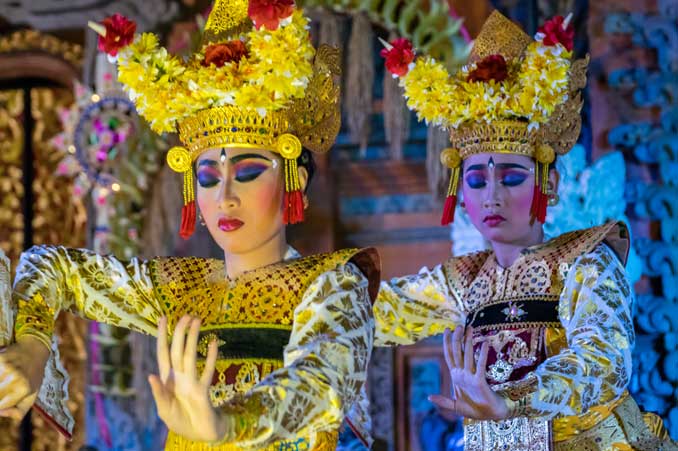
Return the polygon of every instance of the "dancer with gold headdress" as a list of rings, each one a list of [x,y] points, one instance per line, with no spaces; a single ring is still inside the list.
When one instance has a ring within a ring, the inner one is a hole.
[[[560,16],[546,23],[533,40],[508,19],[494,11],[474,43],[470,63],[452,76],[438,63],[426,56],[417,57],[409,41],[396,40],[383,51],[388,69],[399,78],[410,107],[424,120],[449,129],[451,147],[442,151],[441,160],[452,172],[442,223],[452,223],[459,190],[471,222],[491,245],[492,250],[456,257],[429,270],[383,283],[375,307],[376,345],[409,344],[444,331],[445,355],[453,386],[452,396],[432,395],[431,400],[440,407],[465,417],[465,449],[469,451],[508,449],[515,451],[568,450],[675,450],[657,416],[642,413],[628,393],[634,335],[632,316],[632,293],[623,267],[629,250],[629,233],[623,222],[567,233],[544,243],[543,225],[548,204],[556,202],[558,177],[554,167],[555,158],[568,152],[579,136],[581,96],[588,59],[572,61],[573,28]]]
[[[184,146],[171,149],[167,156],[170,167],[184,176],[184,202],[180,234],[186,239],[195,229],[197,205],[208,231],[224,251],[224,260],[170,257],[124,262],[84,250],[38,245],[22,255],[11,300],[16,311],[15,343],[0,354],[0,413],[22,415],[33,403],[67,434],[73,425],[66,404],[66,373],[59,363],[53,336],[54,323],[60,311],[158,336],[159,375],[150,378],[160,416],[170,428],[166,450],[222,450],[335,449],[341,420],[351,411],[351,424],[367,442],[364,385],[373,336],[372,300],[378,288],[378,258],[372,250],[348,250],[302,258],[285,241],[285,224],[302,221],[306,200],[304,192],[314,168],[308,151],[327,153],[340,127],[339,92],[332,79],[339,72],[339,52],[324,45],[316,51],[310,43],[307,18],[289,1],[217,0],[206,26],[205,45],[186,63],[168,54],[152,33],[135,34],[135,24],[118,14],[92,26],[100,35],[99,47],[118,60],[119,77],[140,112],[157,132],[178,131]]]

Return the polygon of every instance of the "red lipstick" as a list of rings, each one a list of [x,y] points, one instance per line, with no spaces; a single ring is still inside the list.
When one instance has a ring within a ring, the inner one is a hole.
[[[489,215],[484,218],[483,222],[490,227],[496,227],[506,220],[505,219],[504,217],[500,215]]]
[[[225,218],[223,217],[218,219],[218,225],[219,229],[225,232],[231,232],[237,230],[245,224],[241,220],[234,218]]]

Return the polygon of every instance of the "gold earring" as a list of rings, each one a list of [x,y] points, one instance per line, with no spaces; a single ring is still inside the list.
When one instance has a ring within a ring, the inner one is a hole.
[[[550,188],[547,192],[548,200],[548,206],[554,206],[558,204],[560,199],[558,194],[552,190]]]
[[[309,200],[307,195],[305,193],[303,197],[303,202],[304,210],[307,210],[309,206]]]

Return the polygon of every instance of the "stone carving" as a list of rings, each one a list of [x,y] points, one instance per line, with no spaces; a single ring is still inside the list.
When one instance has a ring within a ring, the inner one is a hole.
[[[675,394],[678,388],[678,232],[678,108],[675,103],[678,97],[678,6],[672,0],[659,0],[656,14],[622,13],[609,14],[605,24],[605,32],[630,35],[634,45],[657,52],[657,65],[618,69],[609,75],[609,85],[623,93],[630,92],[633,104],[640,110],[652,108],[655,114],[644,117],[658,117],[658,120],[624,123],[611,130],[608,136],[610,144],[622,150],[628,159],[638,161],[641,165],[627,181],[626,198],[638,220],[650,225],[648,236],[636,239],[634,245],[642,261],[642,271],[648,283],[643,284],[642,294],[638,296],[636,316],[637,336],[631,390],[644,408],[662,415],[673,438],[678,437],[678,407],[675,402]],[[645,68],[655,66],[658,70]]]

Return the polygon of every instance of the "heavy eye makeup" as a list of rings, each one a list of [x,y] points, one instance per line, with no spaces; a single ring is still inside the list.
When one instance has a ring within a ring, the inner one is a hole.
[[[204,188],[209,188],[214,186],[218,184],[221,180],[222,173],[216,168],[216,162],[202,161],[204,162],[200,162],[197,172],[197,180],[199,185]]]
[[[497,181],[504,186],[511,187],[519,186],[528,178],[530,170],[521,165],[506,163],[496,165],[495,173],[497,177]],[[465,181],[468,187],[472,189],[479,189],[485,187],[487,184],[488,171],[486,165],[475,165],[469,167],[464,176]]]
[[[476,171],[471,171],[467,172],[464,176],[466,183],[471,189],[478,189],[483,188],[486,184],[486,178],[485,174],[481,171],[474,170]]]
[[[527,178],[528,174],[524,172],[515,170],[504,171],[501,175],[501,183],[505,186],[512,187],[521,185]]]
[[[266,163],[251,162],[242,162],[235,165],[234,168],[235,180],[242,183],[248,182],[256,179],[265,171],[270,167]]]

